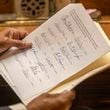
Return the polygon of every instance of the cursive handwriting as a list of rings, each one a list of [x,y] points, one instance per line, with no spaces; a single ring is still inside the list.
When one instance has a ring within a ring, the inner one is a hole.
[[[72,33],[74,36],[74,30],[73,25],[69,16],[70,15],[66,15],[62,17],[62,20],[68,31]]]

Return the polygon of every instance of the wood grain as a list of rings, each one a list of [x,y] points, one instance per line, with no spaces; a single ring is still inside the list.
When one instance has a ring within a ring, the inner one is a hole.
[[[14,11],[14,0],[0,0],[0,14],[11,13],[15,12]]]
[[[96,8],[100,10],[101,10],[103,15],[109,15],[110,13],[110,0],[76,0],[76,2],[80,2],[84,4],[83,5],[87,8]]]

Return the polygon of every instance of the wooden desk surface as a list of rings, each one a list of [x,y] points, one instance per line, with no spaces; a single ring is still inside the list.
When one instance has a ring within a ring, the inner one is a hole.
[[[105,31],[106,35],[110,38],[110,16],[103,16],[99,22],[104,31]]]

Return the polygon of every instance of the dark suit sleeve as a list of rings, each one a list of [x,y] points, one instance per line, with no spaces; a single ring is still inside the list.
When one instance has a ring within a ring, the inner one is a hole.
[[[0,110],[13,110],[7,106],[3,107],[0,107]]]

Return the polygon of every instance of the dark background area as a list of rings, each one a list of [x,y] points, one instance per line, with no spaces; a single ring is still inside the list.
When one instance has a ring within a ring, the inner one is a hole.
[[[76,2],[80,2],[84,4],[83,5],[87,8],[95,8],[99,9],[102,13],[104,15],[110,15],[110,0],[76,0]]]

